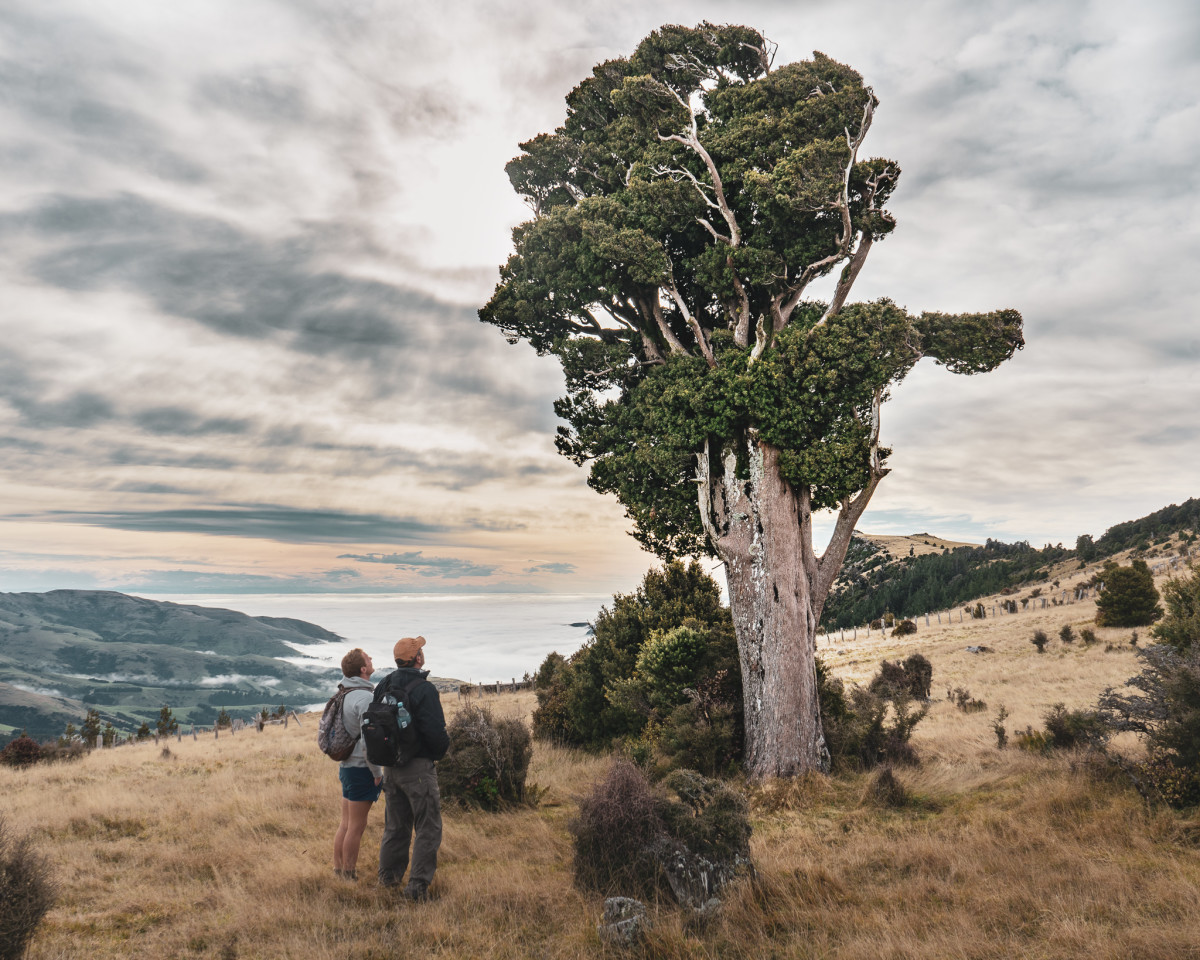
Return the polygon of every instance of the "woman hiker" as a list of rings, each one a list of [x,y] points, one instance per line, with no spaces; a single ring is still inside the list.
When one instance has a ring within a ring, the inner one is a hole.
[[[373,685],[369,679],[374,670],[371,658],[362,649],[356,648],[346,654],[341,663],[344,680],[340,686],[348,690],[343,702],[342,721],[348,734],[358,738],[353,751],[339,766],[339,778],[342,786],[341,819],[334,841],[334,873],[352,881],[357,881],[357,861],[361,839],[366,826],[371,805],[380,797],[382,770],[367,761],[365,749],[360,733],[363,712],[373,699]]]

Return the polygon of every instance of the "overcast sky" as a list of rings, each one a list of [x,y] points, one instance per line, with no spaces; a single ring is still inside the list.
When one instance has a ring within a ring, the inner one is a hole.
[[[894,158],[904,171],[891,206],[899,229],[874,250],[854,293],[860,300],[886,295],[914,310],[980,311],[1013,306],[1025,315],[1027,348],[997,373],[968,379],[922,364],[884,410],[893,468],[859,527],[870,532],[1073,543],[1074,538],[1199,494],[1200,242],[1200,7],[1193,0],[1121,2],[639,2],[398,2],[394,0],[4,0],[0,14],[0,591],[94,586],[139,592],[352,590],[585,592],[632,588],[651,562],[628,535],[620,505],[587,489],[584,472],[553,453],[553,402],[562,385],[555,365],[476,320],[525,210],[502,172],[517,143],[562,122],[564,96],[599,60],[627,54],[658,24],[707,20],[752,24],[778,44],[777,65],[821,51],[858,69],[882,101],[865,152]]]

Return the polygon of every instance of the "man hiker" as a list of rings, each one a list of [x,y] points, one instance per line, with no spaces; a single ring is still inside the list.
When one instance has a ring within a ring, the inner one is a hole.
[[[382,786],[385,796],[385,825],[379,853],[379,881],[385,888],[399,885],[410,862],[409,846],[412,839],[411,872],[403,895],[413,900],[425,900],[435,872],[442,831],[440,800],[435,763],[446,754],[449,742],[438,690],[428,679],[423,650],[426,640],[420,636],[401,638],[393,648],[397,669],[376,686],[375,699],[388,695],[404,703],[412,717],[419,745],[412,759],[401,765],[383,768]]]

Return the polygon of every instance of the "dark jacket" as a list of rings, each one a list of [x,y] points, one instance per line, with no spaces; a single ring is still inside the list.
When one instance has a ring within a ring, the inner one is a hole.
[[[422,746],[414,756],[435,761],[442,759],[450,746],[438,689],[426,679],[430,672],[407,667],[397,669],[383,679],[375,689],[376,701],[389,694],[399,701],[403,700],[414,720],[414,725]],[[416,679],[421,680],[412,689],[407,699],[403,695],[404,687]]]

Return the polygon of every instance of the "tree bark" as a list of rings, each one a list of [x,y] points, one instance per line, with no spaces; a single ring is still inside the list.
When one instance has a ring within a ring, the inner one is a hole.
[[[700,507],[706,529],[726,567],[731,609],[737,638],[743,681],[746,770],[752,778],[783,777],[814,770],[827,771],[829,763],[820,714],[816,672],[815,641],[820,598],[814,597],[814,571],[804,562],[813,548],[803,540],[809,527],[807,506],[778,472],[779,450],[750,434],[743,443],[744,477],[737,477],[737,450],[721,450],[719,462],[706,451],[699,458]]]

